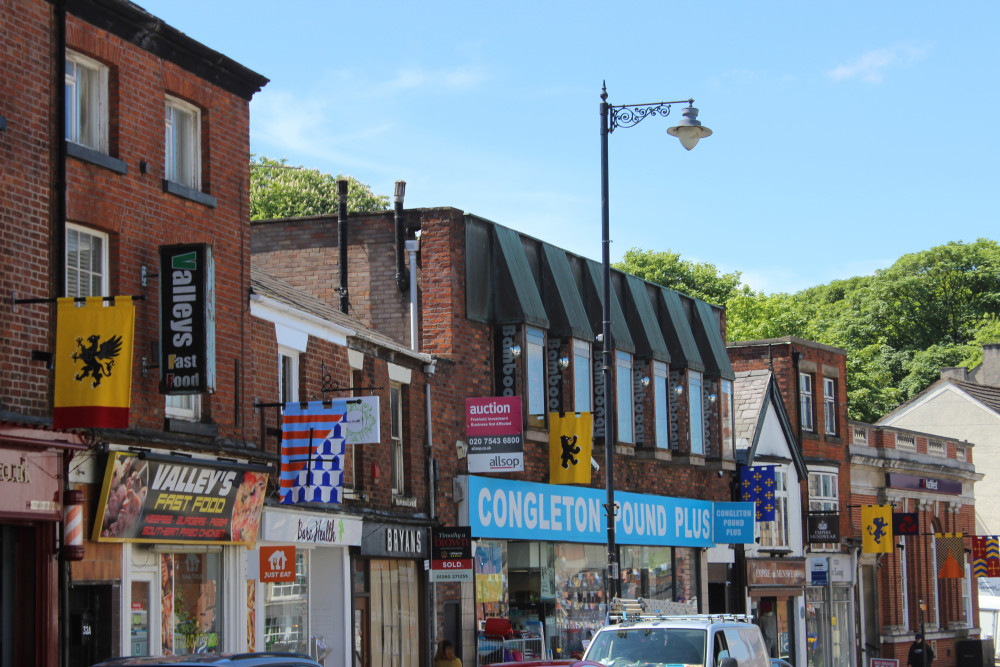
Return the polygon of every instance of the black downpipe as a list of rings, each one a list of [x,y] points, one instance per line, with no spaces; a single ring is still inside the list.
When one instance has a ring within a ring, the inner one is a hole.
[[[55,48],[53,77],[55,113],[55,126],[52,133],[52,145],[55,150],[49,152],[54,158],[54,187],[51,225],[53,242],[52,261],[52,276],[55,283],[54,294],[65,297],[65,228],[66,206],[66,146],[65,139],[66,117],[65,108],[66,0],[56,0],[54,7]],[[58,598],[59,612],[58,651],[60,664],[66,667],[70,664],[69,648],[70,642],[70,613],[69,606],[70,566],[65,554],[65,523],[60,523],[59,528],[60,532],[58,560]],[[64,451],[62,471],[63,475],[60,499],[65,500],[65,492],[68,487],[69,455]]]
[[[791,348],[791,352],[793,364],[794,399],[797,407],[798,420],[797,429],[797,435],[799,442],[800,451],[802,451],[802,447],[803,427],[802,429],[803,416],[801,410],[801,392],[799,372],[799,364],[800,354],[795,348]]]
[[[347,179],[338,179],[338,224],[339,278],[340,310],[346,315],[349,311],[348,274],[348,241],[347,218],[347,198],[349,183]]]
[[[409,288],[409,278],[404,260],[405,244],[405,229],[403,219],[403,202],[405,194],[406,181],[396,181],[395,186],[394,201],[395,245],[396,272],[395,279],[399,290],[405,293]]]

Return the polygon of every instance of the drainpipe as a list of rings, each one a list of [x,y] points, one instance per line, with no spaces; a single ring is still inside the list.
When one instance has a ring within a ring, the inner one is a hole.
[[[395,208],[394,218],[395,224],[395,247],[396,271],[395,280],[400,291],[405,292],[413,282],[407,277],[404,259],[405,230],[402,216],[406,182],[401,180],[395,182],[394,204]]]
[[[405,249],[409,254],[409,262],[410,266],[409,275],[409,285],[414,287],[409,290],[410,295],[409,302],[409,308],[411,335],[411,349],[415,351],[419,351],[418,332],[418,311],[416,281],[416,269],[417,267],[416,254],[419,250],[420,243],[419,239],[405,240]]]
[[[338,225],[339,277],[340,311],[346,315],[349,311],[348,280],[348,249],[347,208],[348,180],[342,178],[337,181],[338,191]]]
[[[436,505],[435,501],[437,465],[433,457],[433,441],[431,395],[431,388],[429,380],[436,372],[436,363],[433,359],[430,364],[426,364],[424,368],[426,443],[429,504],[429,515],[432,524],[436,519]],[[436,584],[430,580],[430,569],[427,570],[428,612],[429,621],[427,625],[428,639],[427,645],[429,662],[433,660],[437,630],[437,607]]]

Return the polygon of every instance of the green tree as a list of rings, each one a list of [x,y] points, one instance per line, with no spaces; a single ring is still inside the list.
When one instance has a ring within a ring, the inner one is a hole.
[[[337,180],[344,176],[333,176],[311,168],[289,166],[285,158],[279,160],[253,155],[250,164],[250,219],[255,220],[317,215],[336,215],[338,208]],[[389,206],[388,195],[374,193],[369,186],[348,176],[349,185],[348,198],[348,212],[374,212],[387,210]]]
[[[681,259],[680,254],[669,251],[655,251],[632,248],[626,252],[621,262],[613,264],[615,268],[696,298],[715,304],[724,305],[732,297],[738,294],[750,294],[749,288],[741,285],[741,272],[722,273],[711,263],[699,263]]]

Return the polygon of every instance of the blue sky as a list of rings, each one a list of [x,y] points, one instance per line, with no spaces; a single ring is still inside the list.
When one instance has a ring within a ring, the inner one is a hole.
[[[742,272],[745,283],[764,292],[791,291],[888,267],[897,257],[951,241],[997,238],[998,100],[1000,2],[713,2],[466,1],[137,0],[139,5],[190,36],[271,79],[251,103],[251,151],[328,172],[348,174],[391,196],[394,180],[407,180],[406,207],[454,206],[591,258],[600,259],[600,91],[606,80],[610,104],[636,104],[694,98],[702,122],[715,132],[689,153],[666,133],[685,105],[675,105],[670,118],[651,118],[609,137],[610,211],[613,262],[631,247],[679,252],[684,258]]]

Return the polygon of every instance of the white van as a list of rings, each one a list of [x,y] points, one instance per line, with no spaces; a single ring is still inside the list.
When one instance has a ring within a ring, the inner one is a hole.
[[[610,623],[597,632],[589,643],[584,659],[612,667],[638,666],[734,667],[770,667],[770,662],[760,629],[745,616],[723,615],[694,615],[678,616],[647,614],[641,610],[641,599],[634,601],[615,600],[609,617]]]

